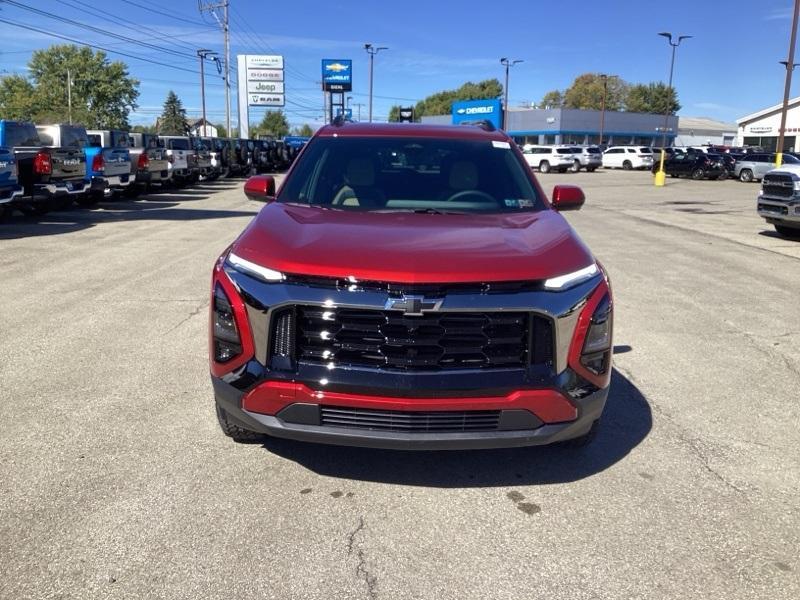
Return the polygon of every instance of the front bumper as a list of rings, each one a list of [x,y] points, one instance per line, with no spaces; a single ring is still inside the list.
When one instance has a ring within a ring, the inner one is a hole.
[[[795,198],[783,200],[761,197],[758,200],[757,210],[758,215],[765,219],[771,224],[785,225],[795,227],[800,227],[800,198]]]
[[[354,402],[378,404],[386,399],[314,391],[301,384],[281,389],[273,389],[261,395],[270,397],[285,405],[275,414],[265,414],[251,409],[259,407],[247,398],[252,396],[216,377],[212,377],[216,403],[228,414],[228,419],[246,429],[272,436],[302,441],[338,445],[403,450],[438,450],[483,449],[545,445],[574,438],[586,434],[600,417],[604,408],[609,388],[601,389],[579,400],[568,399],[555,389],[528,390],[528,398],[542,403],[540,415],[546,415],[549,402],[558,397],[557,403],[576,417],[566,421],[544,422],[530,410],[518,407],[520,403],[518,399],[526,397],[525,391],[515,392],[503,398],[438,398],[427,402],[418,398],[391,398],[391,406],[411,406],[417,410],[424,409],[431,401],[437,405],[450,404],[452,410],[475,410],[476,406],[492,406],[500,411],[500,425],[493,431],[433,432],[429,433],[392,431],[329,425],[322,424],[321,414],[324,403],[333,401],[335,406],[346,406]],[[288,394],[294,395],[294,400],[277,398]]]
[[[293,304],[334,309],[384,310],[390,297],[388,290],[354,286],[330,288],[291,282],[267,283],[226,267],[219,267],[219,282],[241,301],[239,328],[246,337],[241,357],[226,365],[212,362],[212,380],[218,405],[243,428],[276,436],[335,444],[414,449],[455,448],[484,448],[546,444],[577,437],[588,431],[601,414],[608,392],[608,376],[592,377],[581,372],[579,356],[583,338],[577,333],[609,290],[602,274],[565,291],[553,292],[536,287],[513,291],[444,293],[436,310],[448,313],[523,311],[552,322],[552,357],[546,362],[531,362],[503,368],[443,368],[436,370],[383,369],[378,367],[297,360],[289,364],[271,354],[274,316]],[[344,427],[320,420],[325,409],[366,411],[365,420],[384,417],[373,411],[396,413],[401,420],[459,412],[468,420],[478,411],[493,411],[501,421],[492,430],[427,431],[387,430],[368,426]]]

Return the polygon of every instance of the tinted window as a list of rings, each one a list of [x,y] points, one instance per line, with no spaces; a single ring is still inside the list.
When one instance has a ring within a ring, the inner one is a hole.
[[[4,128],[4,145],[9,147],[26,146],[37,146],[41,144],[40,137],[34,124],[18,124],[6,122]]]
[[[595,147],[592,147],[585,149],[585,151],[590,154],[600,154],[600,149]]]
[[[175,150],[188,150],[190,149],[189,145],[189,141],[186,139],[179,138],[177,139],[169,139],[167,143],[169,148]]]
[[[639,147],[639,152],[643,154],[652,154],[652,152],[651,148],[647,147],[641,147],[640,149]]]
[[[88,137],[88,145],[91,147],[102,147],[101,135],[97,134],[89,134]]]
[[[87,135],[85,129],[78,127],[73,127],[61,126],[61,147],[71,147],[82,148],[86,146],[88,142]]]
[[[497,147],[490,141],[392,137],[358,138],[342,137],[338,138],[318,138],[309,144],[302,158],[281,192],[279,201],[315,205],[346,210],[357,210],[469,212],[517,212],[543,209],[543,205],[529,179],[527,166],[520,162],[511,147]]]
[[[788,164],[796,164],[800,163],[800,160],[796,157],[792,155],[784,153],[783,156],[783,163]]]
[[[40,129],[38,132],[38,137],[42,145],[49,146],[54,146],[53,135],[46,129]],[[9,146],[20,145],[24,146],[27,145],[33,145],[25,143],[23,144],[8,144]]]
[[[112,139],[112,143],[113,147],[127,148],[130,147],[128,134],[126,132],[116,131],[111,132]]]

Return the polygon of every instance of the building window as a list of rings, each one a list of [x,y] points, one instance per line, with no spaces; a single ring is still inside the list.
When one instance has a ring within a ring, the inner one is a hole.
[[[544,138],[543,143],[546,145],[552,145],[556,143],[556,136],[547,134],[542,137]]]

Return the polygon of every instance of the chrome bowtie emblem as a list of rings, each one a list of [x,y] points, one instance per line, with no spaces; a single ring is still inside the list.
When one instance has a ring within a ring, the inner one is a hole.
[[[400,298],[389,298],[386,303],[385,309],[390,310],[401,310],[407,315],[421,315],[425,312],[440,310],[439,309],[443,301],[442,299],[428,299],[423,296],[413,295],[405,295]]]

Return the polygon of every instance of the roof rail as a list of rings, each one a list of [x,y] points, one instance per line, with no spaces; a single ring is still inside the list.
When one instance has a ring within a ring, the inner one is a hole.
[[[460,123],[461,125],[476,126],[487,131],[497,131],[495,126],[490,120],[482,119],[484,120],[467,121],[463,121]]]

